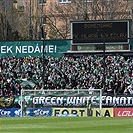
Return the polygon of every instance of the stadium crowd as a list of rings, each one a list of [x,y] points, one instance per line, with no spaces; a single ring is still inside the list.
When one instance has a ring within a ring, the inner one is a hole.
[[[103,61],[103,57],[92,55],[88,56],[76,57],[67,57],[65,56],[61,58],[58,58],[48,57],[48,62],[45,62],[44,84],[44,88],[42,88],[43,84],[42,76],[43,72],[43,62],[42,58],[36,57],[23,57],[25,58],[8,57],[0,58],[0,96],[19,96],[20,94],[21,89],[54,89],[52,90],[59,89],[91,89],[89,90],[98,89],[103,89],[104,94],[105,93],[121,93],[119,94],[128,93],[133,94],[132,86],[133,70],[133,58],[131,57],[126,58],[126,59],[122,56],[107,56]]]

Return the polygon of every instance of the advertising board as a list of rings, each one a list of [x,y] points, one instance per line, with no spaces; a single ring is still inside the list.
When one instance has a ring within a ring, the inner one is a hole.
[[[26,114],[23,115],[28,116],[52,116],[52,108],[28,108],[24,111],[22,112]],[[0,117],[20,117],[21,115],[21,109],[19,108],[7,108],[9,109],[4,108],[0,108]]]
[[[114,108],[114,117],[133,117],[133,108]]]
[[[86,108],[53,108],[53,111],[52,116],[56,116],[69,115],[76,115],[80,117],[98,117],[100,116],[100,112],[99,108],[94,108],[90,109]],[[102,111],[102,116],[105,117],[113,117],[114,114],[113,109],[114,108],[103,108]]]
[[[52,116],[52,108],[27,108],[26,111],[26,116]]]
[[[114,117],[114,109],[112,108],[102,108],[102,117]],[[93,115],[93,117],[97,117],[100,116],[100,112],[98,108],[94,108],[93,111],[92,117]]]
[[[72,115],[73,114],[74,115],[78,115],[79,117],[86,116],[87,116],[87,108],[53,108],[53,111],[52,116],[65,115],[69,115],[67,114]]]
[[[3,109],[0,108],[0,117],[10,117],[11,115],[11,109],[5,109],[7,108]]]

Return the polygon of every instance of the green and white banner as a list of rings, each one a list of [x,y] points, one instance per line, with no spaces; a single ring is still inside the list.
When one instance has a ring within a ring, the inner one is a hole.
[[[45,56],[60,57],[64,56],[63,55],[63,52],[67,52],[65,51],[70,50],[70,41],[68,40],[55,40],[51,41],[48,40],[44,41],[21,41],[5,42],[0,42],[0,58],[10,56],[22,57],[29,56],[37,56],[41,57],[43,52],[43,45],[44,47],[44,52]]]

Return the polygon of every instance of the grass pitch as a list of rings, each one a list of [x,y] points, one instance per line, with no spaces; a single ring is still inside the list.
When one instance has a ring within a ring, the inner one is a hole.
[[[133,133],[133,118],[108,118],[104,117],[102,118],[96,117],[98,118],[77,117],[37,117],[27,118],[29,117],[25,118],[0,118],[0,133]]]

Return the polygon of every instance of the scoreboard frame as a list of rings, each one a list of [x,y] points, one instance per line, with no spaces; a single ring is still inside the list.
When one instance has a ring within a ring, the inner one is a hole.
[[[91,44],[93,45],[106,43],[104,44],[129,44],[130,42],[129,37],[130,39],[130,20],[91,20],[89,21],[72,21],[70,22],[71,26],[71,44],[74,45],[87,45]]]

